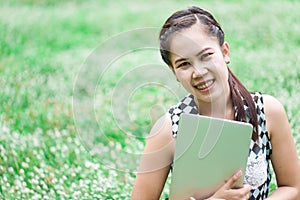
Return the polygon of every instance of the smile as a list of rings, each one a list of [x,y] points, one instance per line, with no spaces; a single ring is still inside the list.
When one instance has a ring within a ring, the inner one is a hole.
[[[203,92],[206,92],[210,89],[214,82],[213,80],[209,80],[209,81],[201,83],[201,84],[194,86],[195,87]]]

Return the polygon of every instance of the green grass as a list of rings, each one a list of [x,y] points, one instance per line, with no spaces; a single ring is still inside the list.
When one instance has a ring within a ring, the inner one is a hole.
[[[250,90],[256,90],[276,96],[285,105],[300,156],[300,137],[298,88],[300,87],[300,38],[299,13],[300,3],[296,1],[242,1],[232,0],[192,2],[178,1],[152,1],[147,3],[143,1],[101,1],[91,0],[87,1],[29,0],[15,1],[3,0],[0,4],[0,133],[0,198],[5,199],[128,199],[134,179],[132,171],[137,165],[141,151],[150,128],[156,119],[179,99],[164,85],[147,84],[154,75],[146,76],[140,69],[145,65],[157,72],[156,66],[163,66],[162,62],[156,49],[140,50],[136,49],[112,61],[102,77],[93,76],[87,78],[87,84],[93,90],[87,90],[76,85],[83,64],[93,63],[92,55],[97,55],[97,50],[102,50],[107,42],[112,42],[112,38],[119,38],[118,34],[138,28],[151,27],[160,27],[169,15],[176,10],[195,4],[212,11],[221,23],[231,47],[231,68]],[[122,52],[139,39],[131,34],[126,41],[107,48],[107,52],[111,51]],[[80,109],[72,107],[72,95],[80,99]],[[164,65],[166,71],[161,72],[168,81],[173,75]],[[180,88],[174,80],[171,90]],[[129,86],[140,82],[147,85],[138,84],[134,89]],[[97,147],[107,152],[97,153]],[[122,172],[127,166],[130,172]],[[168,188],[166,186],[163,196],[167,194]],[[117,171],[111,168],[122,169]]]

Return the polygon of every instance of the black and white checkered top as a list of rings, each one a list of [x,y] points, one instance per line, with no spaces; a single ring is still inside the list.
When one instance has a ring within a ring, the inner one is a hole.
[[[264,112],[263,95],[260,92],[250,93],[256,106],[258,123],[258,129],[259,137],[255,142],[252,138],[250,146],[248,160],[245,177],[245,182],[253,187],[250,194],[249,200],[261,200],[267,198],[268,195],[271,178],[270,168],[269,163],[270,157],[272,150],[271,144],[266,127],[266,121]],[[172,122],[172,133],[174,137],[176,137],[178,129],[179,118],[182,113],[197,114],[199,113],[193,95],[189,94],[178,103],[178,104],[171,107],[168,112],[171,118]],[[247,122],[250,123],[250,118],[248,114],[248,106],[244,103],[244,108],[247,114]],[[237,114],[235,111],[235,117]]]

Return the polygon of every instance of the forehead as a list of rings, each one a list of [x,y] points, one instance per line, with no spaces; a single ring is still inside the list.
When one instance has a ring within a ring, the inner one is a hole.
[[[171,53],[171,59],[176,55],[182,57],[186,57],[191,56],[198,53],[201,50],[207,47],[215,48],[219,46],[219,44],[217,38],[210,35],[206,32],[207,27],[203,25],[199,24],[195,24],[189,28],[183,29],[177,32],[172,35],[169,41],[169,45]]]

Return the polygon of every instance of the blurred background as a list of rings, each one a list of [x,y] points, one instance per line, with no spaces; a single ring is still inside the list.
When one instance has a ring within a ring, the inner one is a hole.
[[[0,7],[0,199],[129,199],[135,175],[134,170],[137,164],[150,128],[157,118],[165,113],[169,107],[177,102],[182,92],[171,73],[160,58],[155,34],[167,18],[175,11],[195,5],[211,11],[220,23],[231,48],[231,69],[251,91],[260,91],[277,97],[283,104],[287,112],[293,132],[299,155],[300,147],[299,102],[300,74],[300,2],[296,0],[276,1],[219,0],[187,1],[142,1],[68,0],[64,1],[52,0],[0,0]],[[135,35],[139,29],[151,28],[150,35]],[[133,49],[132,44],[138,39],[143,50]],[[167,184],[162,197],[166,197],[169,189]],[[153,41],[148,49],[147,39]],[[85,75],[85,70],[89,70],[91,77]],[[152,77],[159,82],[151,83]],[[171,86],[166,87],[166,79]],[[272,190],[275,187],[273,178]],[[108,62],[101,66],[102,61]],[[109,57],[115,54],[119,57]],[[86,91],[91,85],[91,91]],[[112,62],[107,58],[114,58]]]

